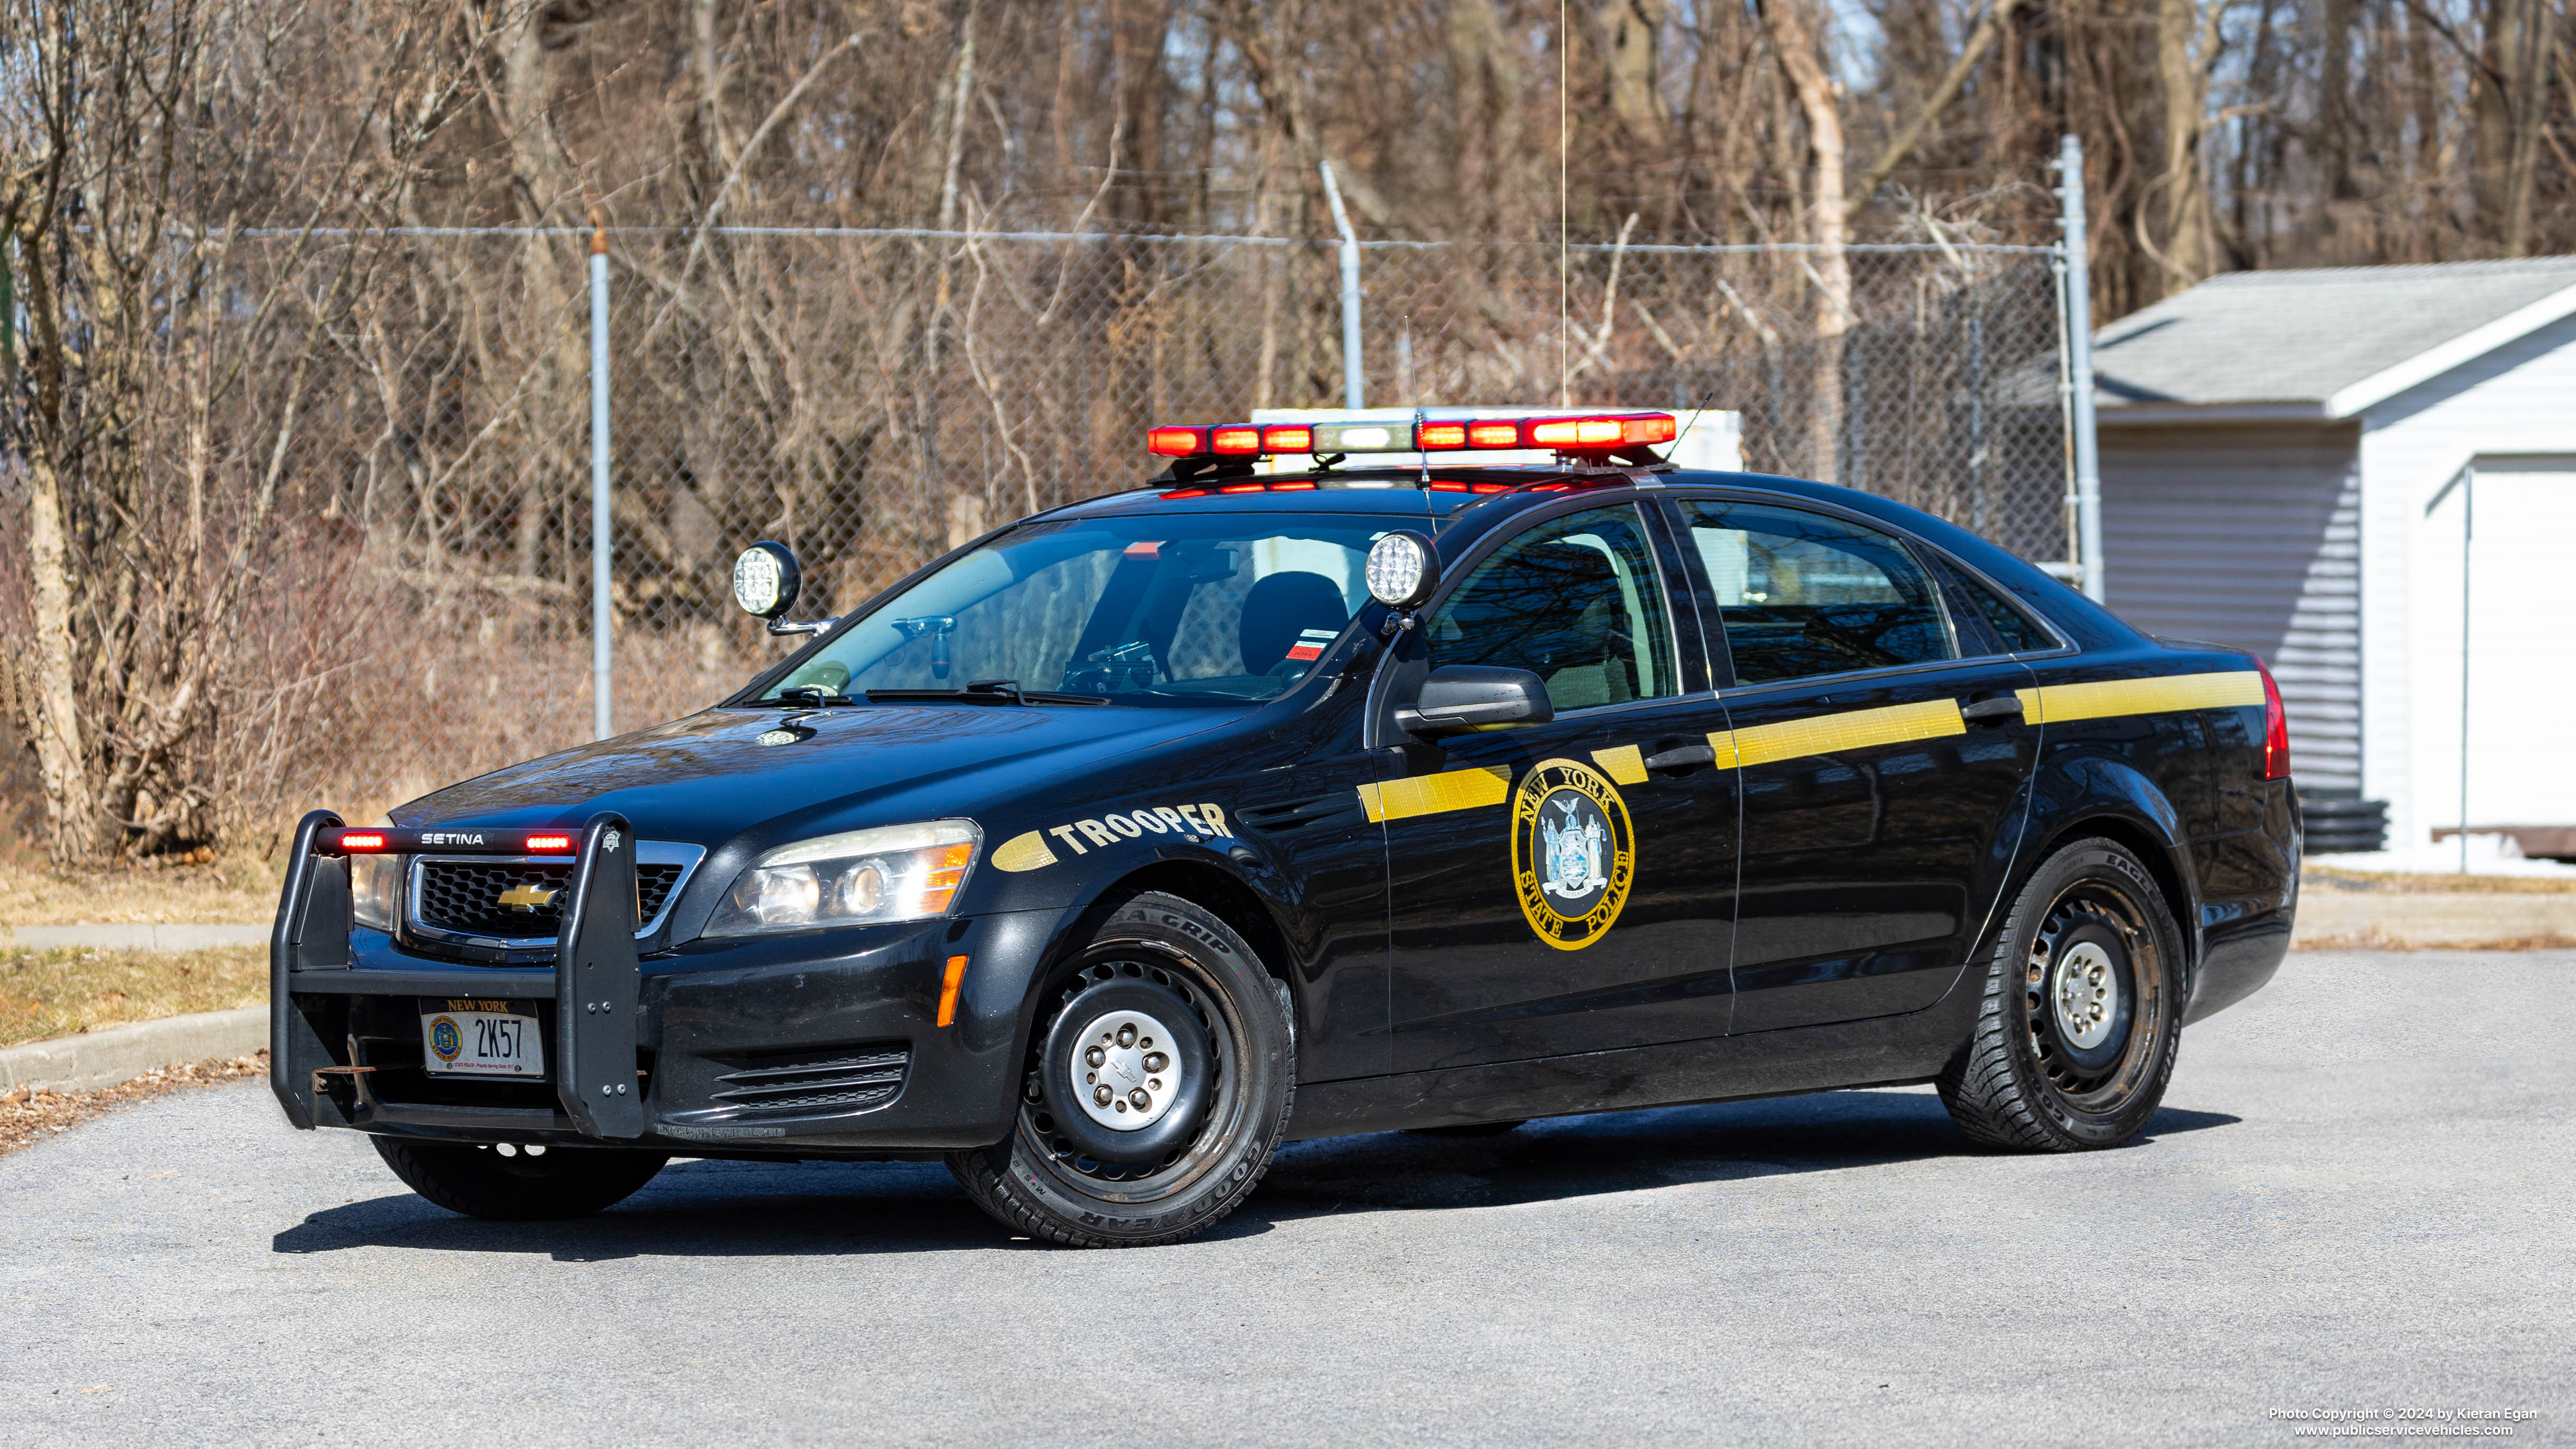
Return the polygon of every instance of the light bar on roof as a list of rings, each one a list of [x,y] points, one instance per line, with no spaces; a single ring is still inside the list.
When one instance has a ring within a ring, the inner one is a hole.
[[[1551,450],[1562,455],[1611,454],[1627,449],[1674,442],[1679,432],[1676,418],[1668,412],[1609,413],[1605,412],[1501,419],[1452,417],[1261,425],[1252,423],[1155,427],[1148,434],[1150,452],[1173,458],[1250,457],[1286,454],[1312,455]]]

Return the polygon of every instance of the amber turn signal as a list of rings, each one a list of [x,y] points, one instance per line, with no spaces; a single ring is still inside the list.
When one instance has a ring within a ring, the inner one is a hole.
[[[967,955],[951,955],[946,962],[936,1016],[936,1026],[944,1028],[950,1026],[953,1022],[962,981],[969,959]]]

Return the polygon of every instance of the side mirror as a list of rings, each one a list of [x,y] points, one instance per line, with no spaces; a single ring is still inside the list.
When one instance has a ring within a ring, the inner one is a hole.
[[[734,565],[732,585],[736,603],[747,612],[766,621],[779,619],[792,607],[801,590],[801,571],[792,553],[785,545],[763,540],[742,551]]]
[[[1553,709],[1544,682],[1531,671],[1497,666],[1455,665],[1436,668],[1426,677],[1414,705],[1397,710],[1397,726],[1415,735],[1434,736],[1465,732],[1486,726],[1546,723],[1553,719]]]

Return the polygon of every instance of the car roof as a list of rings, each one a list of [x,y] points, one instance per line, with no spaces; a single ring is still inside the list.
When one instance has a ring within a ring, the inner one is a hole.
[[[1339,468],[1302,473],[1205,475],[1183,480],[1159,479],[1129,490],[1075,502],[1036,516],[1045,519],[1173,514],[1198,515],[1328,513],[1400,516],[1428,520],[1437,532],[1472,513],[1481,525],[1575,494],[1628,488],[1647,481],[1664,488],[1727,487],[1790,495],[1843,506],[1920,532],[1918,522],[1939,525],[1939,519],[1874,495],[1804,479],[1745,472],[1682,471],[1669,468],[1434,467]],[[1313,484],[1278,492],[1278,484]]]
[[[2106,611],[1995,542],[1924,511],[1880,495],[1803,478],[1748,472],[1682,471],[1666,465],[1654,468],[1473,467],[1412,465],[1396,467],[1345,467],[1317,472],[1165,478],[1035,515],[1039,519],[1176,514],[1203,516],[1332,513],[1414,519],[1451,551],[1451,539],[1471,540],[1519,513],[1586,492],[1631,488],[1644,480],[1667,489],[1716,488],[1738,489],[1836,506],[1915,536],[2013,586],[2013,592],[2065,624],[2080,619],[2095,629],[2127,630]],[[1312,490],[1269,491],[1267,484],[1315,482]],[[1225,485],[1265,484],[1261,492],[1223,493]],[[1475,492],[1479,484],[1499,491]]]

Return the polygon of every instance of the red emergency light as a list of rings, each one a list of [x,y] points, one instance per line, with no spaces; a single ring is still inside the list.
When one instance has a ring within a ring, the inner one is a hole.
[[[1676,418],[1669,412],[1601,412],[1519,419],[1428,419],[1413,423],[1369,421],[1271,425],[1241,424],[1160,426],[1148,431],[1149,452],[1178,459],[1235,458],[1298,453],[1341,454],[1549,450],[1571,456],[1606,455],[1675,441],[1679,431]]]

